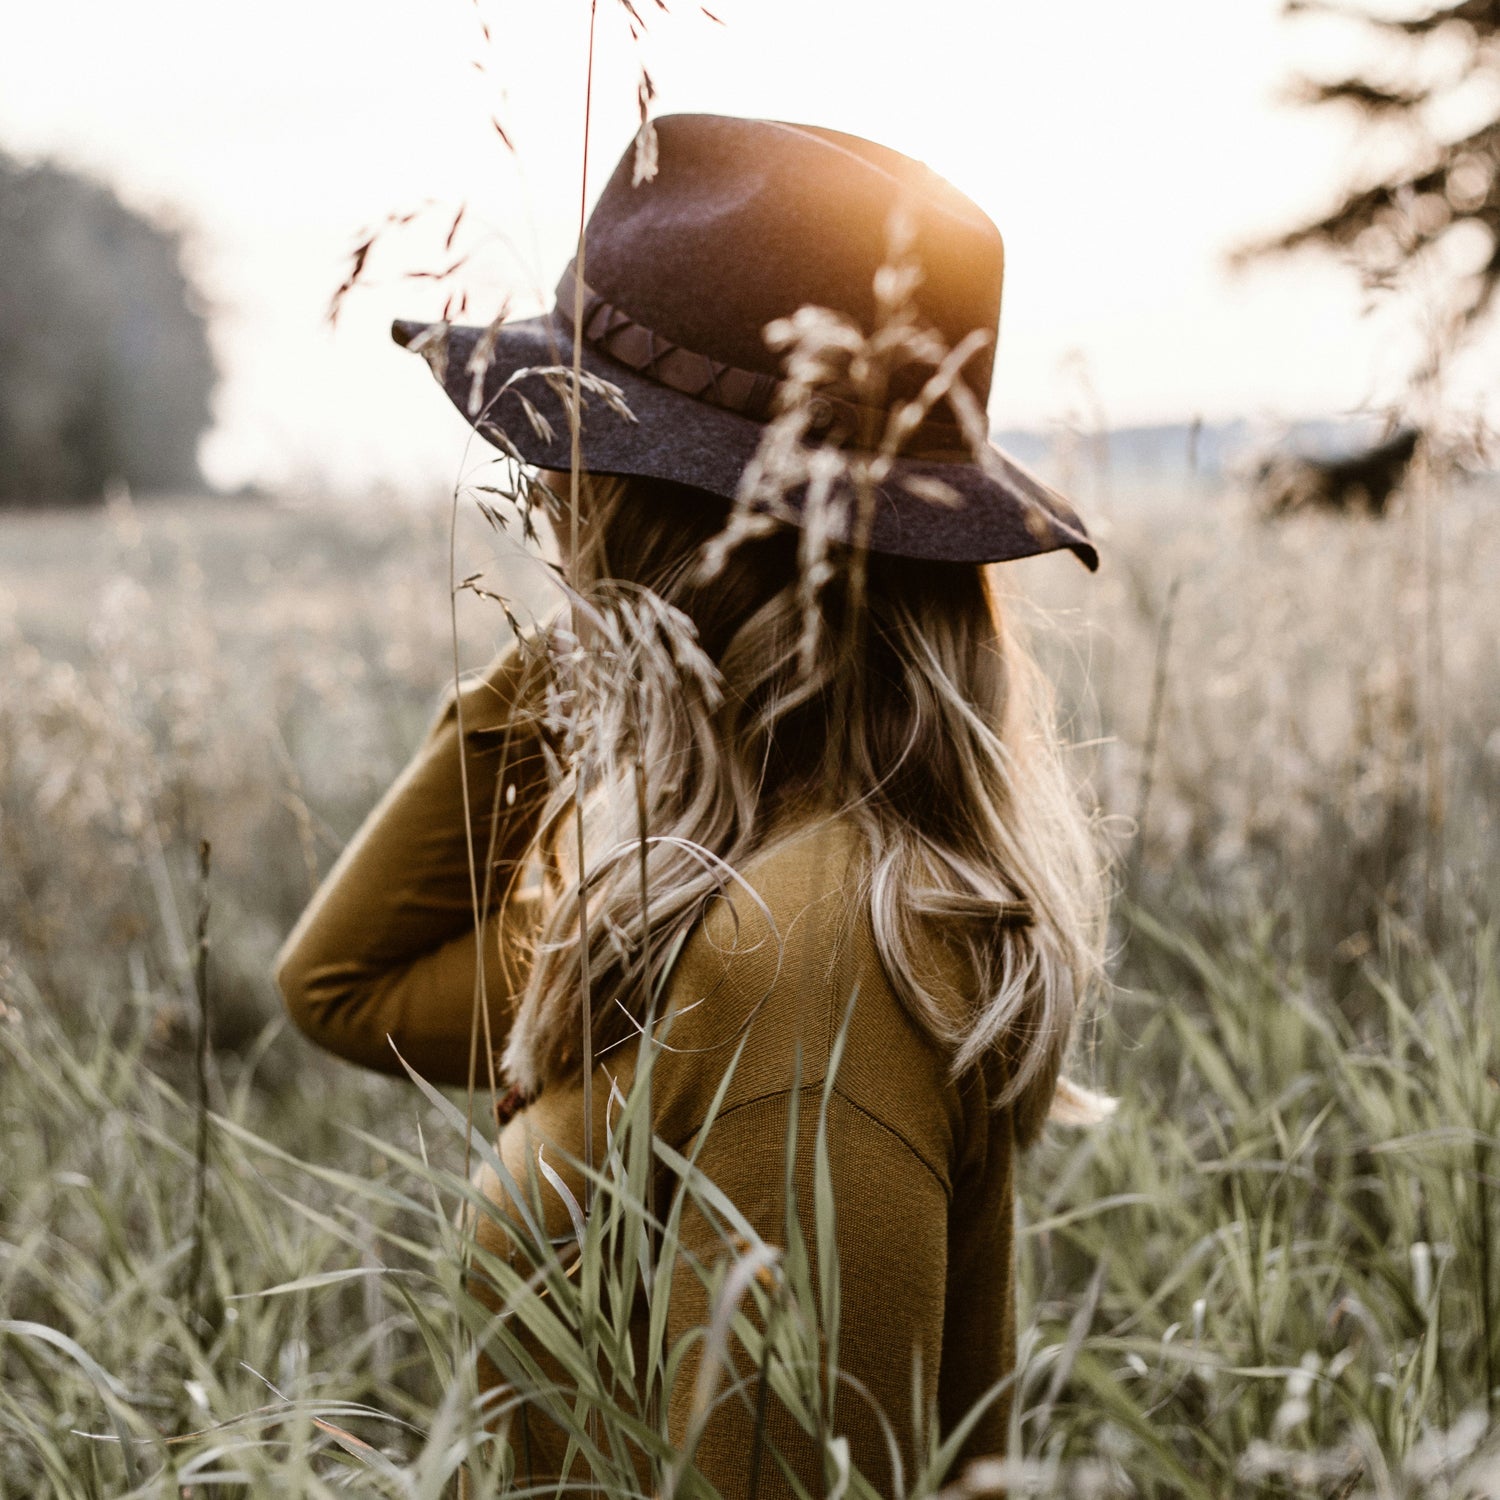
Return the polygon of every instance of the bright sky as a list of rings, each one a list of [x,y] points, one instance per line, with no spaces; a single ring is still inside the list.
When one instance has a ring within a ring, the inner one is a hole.
[[[939,0],[719,0],[717,25],[684,1],[635,0],[652,31],[638,52],[617,0],[600,0],[591,179],[597,187],[634,132],[637,59],[644,55],[658,88],[657,111],[700,110],[808,121],[873,137],[930,163],[988,210],[1008,241],[1008,280],[992,413],[998,426],[1045,425],[1094,403],[1110,424],[1236,416],[1325,414],[1387,397],[1403,358],[1361,308],[1351,277],[1306,261],[1233,279],[1223,268],[1226,249],[1323,203],[1363,150],[1349,123],[1283,107],[1275,96],[1295,63],[1328,66],[1343,44],[1325,27],[1281,21],[1279,0]],[[217,482],[320,478],[342,489],[449,480],[465,433],[419,361],[388,342],[392,315],[436,315],[442,293],[398,273],[441,265],[441,237],[458,203],[470,202],[471,294],[485,316],[506,290],[551,287],[576,233],[588,0],[267,0],[233,8],[186,0],[53,0],[5,7],[0,23],[0,147],[77,163],[110,180],[133,204],[170,208],[193,230],[195,268],[216,307],[224,380],[204,461]],[[321,318],[360,227],[432,200],[431,231],[391,242],[331,333]],[[497,114],[518,149],[511,159],[490,127]]]

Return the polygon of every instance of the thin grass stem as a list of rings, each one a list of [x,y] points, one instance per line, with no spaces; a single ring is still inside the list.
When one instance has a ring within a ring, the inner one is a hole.
[[[188,1303],[195,1321],[194,1333],[201,1339],[209,1328],[203,1288],[208,1237],[207,1196],[209,1129],[210,1006],[209,985],[209,939],[211,844],[204,838],[198,848],[198,901],[195,931],[194,987],[196,999],[196,1025],[194,1067],[196,1125],[193,1168],[193,1217],[192,1246],[187,1273]]]
[[[1183,576],[1178,572],[1170,583],[1157,631],[1151,693],[1134,822],[1134,841],[1127,873],[1127,890],[1134,892],[1144,856],[1148,815],[1154,782],[1161,729],[1165,713],[1170,647],[1177,603]]]

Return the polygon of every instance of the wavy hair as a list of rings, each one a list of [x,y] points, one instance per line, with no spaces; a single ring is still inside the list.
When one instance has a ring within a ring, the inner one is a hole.
[[[577,1074],[582,1062],[582,993],[589,987],[595,1053],[630,1036],[650,1011],[651,954],[658,969],[724,887],[723,867],[735,868],[804,820],[832,811],[852,820],[866,845],[869,918],[883,967],[902,1002],[963,1073],[997,1054],[1020,1141],[1034,1140],[1047,1114],[1084,1115],[1090,1095],[1059,1079],[1076,1011],[1101,968],[1105,895],[1096,840],[1065,773],[1048,686],[1005,618],[984,567],[868,555],[864,575],[836,566],[817,592],[812,634],[806,580],[799,574],[797,533],[786,527],[739,542],[708,577],[704,552],[725,527],[727,507],[701,491],[661,480],[586,478],[572,620],[607,617],[610,605],[650,599],[651,609],[635,611],[672,638],[663,656],[669,663],[695,648],[713,669],[670,672],[615,663],[635,706],[595,716],[584,790],[588,945],[580,939],[575,831],[577,771],[555,785],[536,842],[552,895],[503,1061],[509,1077],[528,1090]],[[957,952],[968,980],[959,999],[929,981],[934,951]],[[576,721],[590,686],[579,679],[568,707]]]

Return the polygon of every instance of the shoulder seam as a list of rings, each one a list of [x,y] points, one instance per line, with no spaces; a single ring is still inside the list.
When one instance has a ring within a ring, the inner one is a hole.
[[[905,1135],[862,1105],[836,1083],[832,1092],[857,1113],[877,1128],[897,1141],[926,1169],[943,1192],[945,1198],[951,1201],[952,1186],[943,1173]],[[796,1091],[789,1087],[770,1090],[724,1108],[715,1117],[713,1125],[752,1106],[790,1095],[795,1092],[820,1096],[824,1085],[820,1082],[803,1083]],[[686,1154],[686,1143],[703,1128],[700,1122],[682,1141],[672,1143],[674,1149]]]
[[[943,1174],[914,1143],[901,1132],[866,1108],[835,1083],[833,1091],[851,1107],[874,1125],[900,1142],[924,1166],[937,1182],[947,1198],[951,1198],[951,1186]]]

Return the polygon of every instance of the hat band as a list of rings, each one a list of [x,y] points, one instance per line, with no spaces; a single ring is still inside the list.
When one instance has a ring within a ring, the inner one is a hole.
[[[582,339],[597,351],[658,383],[706,403],[763,422],[772,416],[776,400],[789,384],[765,373],[748,371],[684,347],[641,324],[580,280],[576,273],[576,262],[570,262],[556,289],[556,312],[574,326],[579,324],[579,298],[582,305]],[[847,439],[883,432],[890,411],[819,392],[811,399],[809,429],[814,436],[837,430]],[[973,457],[960,425],[929,415],[909,434],[901,449],[904,457],[937,462],[973,462]],[[868,440],[854,446],[874,447]]]

